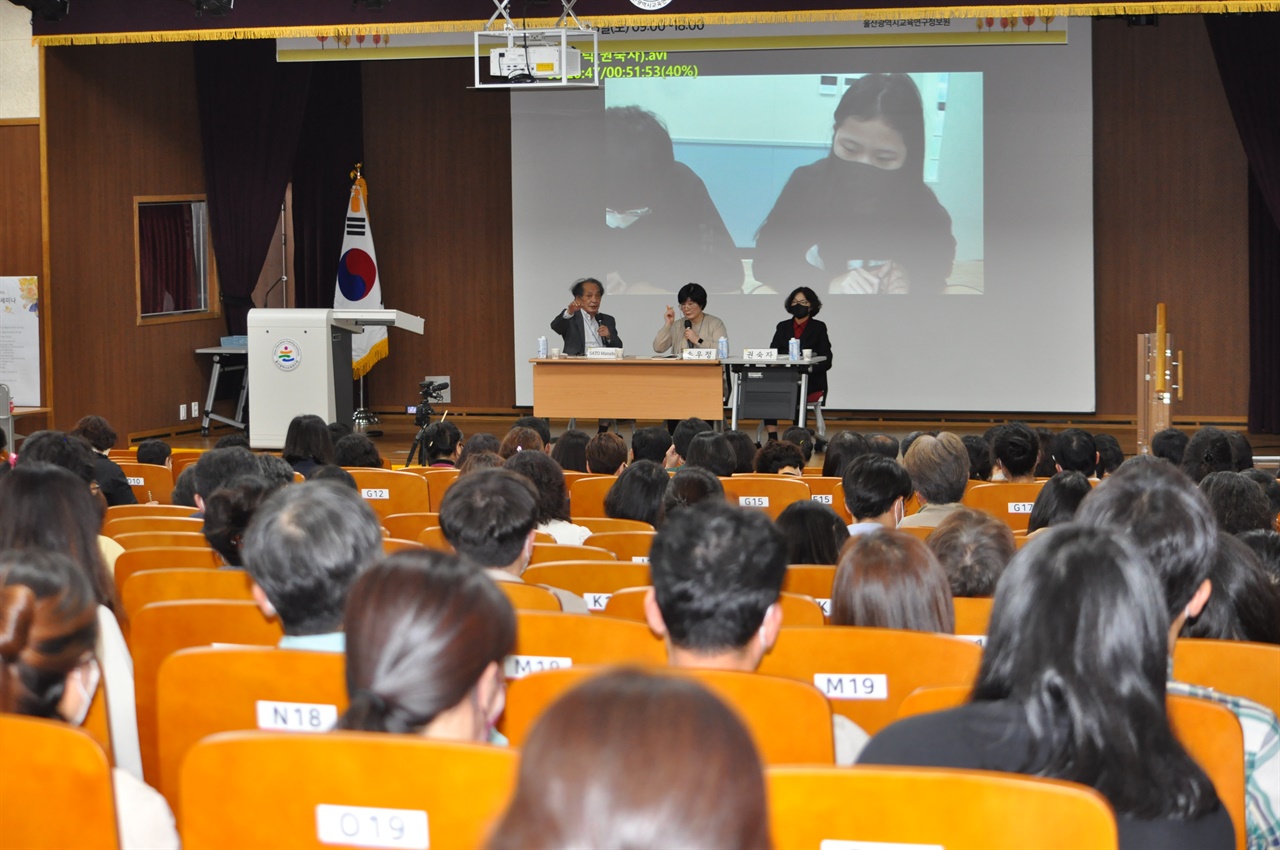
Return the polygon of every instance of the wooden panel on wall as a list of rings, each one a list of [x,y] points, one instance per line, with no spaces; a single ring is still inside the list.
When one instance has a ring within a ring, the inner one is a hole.
[[[460,406],[509,408],[514,404],[510,136],[509,99],[504,91],[472,91],[471,59],[367,62],[364,66],[365,175],[368,181],[370,214],[386,306],[425,317],[425,336],[391,332],[390,357],[375,367],[366,380],[369,405],[390,408],[416,402],[418,383],[424,375],[450,375],[453,402]]]
[[[188,44],[51,47],[46,54],[47,141],[50,166],[49,192],[55,427],[70,427],[82,414],[95,413],[109,418],[119,434],[178,425],[178,404],[205,399],[207,366],[192,351],[197,347],[216,344],[226,325],[219,319],[136,327],[133,196],[204,193],[192,54]]]
[[[42,275],[39,124],[34,122],[0,121],[0,185],[4,201],[0,206],[0,275],[10,276]]]
[[[1157,27],[1128,27],[1123,19],[1099,19],[1094,22],[1095,206],[1097,399],[1099,413],[1136,415],[1135,336],[1155,327],[1155,303],[1168,303],[1169,329],[1187,355],[1185,403],[1174,405],[1173,416],[1246,416],[1248,379],[1246,163],[1200,15],[1161,15]]]

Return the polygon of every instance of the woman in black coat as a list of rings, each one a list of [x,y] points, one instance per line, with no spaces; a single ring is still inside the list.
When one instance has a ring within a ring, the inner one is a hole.
[[[806,404],[823,399],[828,387],[827,376],[832,360],[832,351],[826,324],[815,318],[823,305],[819,297],[810,287],[797,287],[787,297],[784,303],[791,318],[778,323],[770,346],[776,349],[783,357],[787,356],[790,339],[799,339],[801,351],[811,349],[815,358],[827,358],[822,362],[812,366],[808,381]],[[777,439],[777,420],[765,419],[765,425],[770,439]]]

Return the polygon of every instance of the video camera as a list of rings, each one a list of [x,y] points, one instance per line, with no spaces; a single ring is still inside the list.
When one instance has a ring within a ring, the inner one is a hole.
[[[421,428],[425,426],[435,411],[431,403],[435,401],[443,401],[443,391],[450,387],[449,382],[442,382],[424,381],[419,383],[421,403],[417,405],[412,405],[407,408],[407,412],[415,413],[415,426]]]

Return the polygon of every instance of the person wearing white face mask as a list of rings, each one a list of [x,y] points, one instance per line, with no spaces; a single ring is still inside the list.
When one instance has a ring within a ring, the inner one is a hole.
[[[65,721],[77,726],[83,724],[102,676],[93,650],[98,636],[98,605],[94,591],[83,571],[64,555],[37,549],[23,549],[0,553],[0,712]],[[113,768],[112,777],[122,849],[180,847],[170,808],[160,794],[121,768]],[[66,800],[68,807],[75,806],[75,800]]]

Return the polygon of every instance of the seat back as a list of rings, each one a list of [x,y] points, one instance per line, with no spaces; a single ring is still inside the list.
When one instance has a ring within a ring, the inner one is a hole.
[[[897,529],[897,530],[911,535],[925,542],[935,529],[933,526],[904,526]]]
[[[734,709],[752,736],[764,764],[834,764],[834,749],[830,704],[815,688],[790,680],[751,673],[724,671],[672,669],[667,673],[692,678],[704,685]],[[603,672],[607,668],[596,666],[580,666],[536,673],[510,683],[501,728],[514,747],[522,746],[537,719],[549,705],[571,688]]]
[[[846,768],[767,767],[766,781],[775,847],[803,848],[834,846],[843,842],[866,842],[856,846],[980,848],[987,850],[1021,850],[1030,846],[1043,850],[1105,850],[1118,847],[1117,825],[1109,803],[1094,789],[1072,783],[1005,773],[937,768],[869,767]]]
[[[562,611],[562,606],[558,597],[548,589],[534,585],[515,581],[501,581],[496,583],[507,597],[512,606],[517,610]]]
[[[596,546],[579,546],[564,544],[534,542],[532,549],[530,565],[558,561],[594,560],[612,562],[618,560],[613,552]]]
[[[216,569],[222,566],[222,561],[215,551],[210,548],[172,547],[148,547],[150,548],[127,549],[118,556],[115,567],[114,577],[118,595],[123,592],[123,587],[132,576],[140,572],[164,569]]]
[[[416,540],[410,540],[391,537],[383,537],[382,546],[384,555],[389,555],[397,552],[419,550],[424,549],[424,544]]]
[[[813,627],[783,627],[774,648],[764,657],[758,672],[796,679],[817,686],[832,702],[833,710],[852,720],[872,735],[896,718],[901,701],[919,687],[947,685],[972,685],[981,660],[981,649],[973,643],[947,635],[873,628],[835,626]]]
[[[665,644],[643,624],[603,617],[536,611],[518,611],[517,616],[518,625],[515,650],[505,661],[504,669],[508,679],[515,679],[541,670],[566,668],[579,665],[632,663],[660,665],[666,662]]]
[[[421,477],[428,482],[429,494],[429,511],[438,514],[444,496],[447,491],[457,479],[459,472],[458,468],[438,467],[404,467],[401,471],[417,475]]]
[[[143,503],[154,501],[164,504],[170,504],[174,482],[174,475],[168,467],[134,462],[118,461],[119,466],[123,472],[138,502]]]
[[[203,449],[174,449],[171,455],[171,469],[173,478],[175,482],[186,467],[197,462],[205,450]]]
[[[984,483],[967,490],[961,501],[965,505],[987,513],[1003,521],[1013,530],[1024,530],[1028,528],[1030,513],[1035,501],[1043,487],[1043,482],[1026,483],[1004,482]]]
[[[612,552],[618,561],[647,563],[651,546],[657,532],[650,530],[648,531],[619,531],[594,533],[587,537],[582,545],[598,547]]]
[[[121,602],[127,619],[131,621],[142,607],[150,603],[186,600],[207,599],[252,601],[252,581],[247,573],[241,570],[219,570],[196,568],[151,570],[134,573],[125,583],[121,591]]]
[[[478,848],[513,791],[519,758],[513,750],[485,745],[435,741],[412,736],[347,732],[313,735],[254,731],[221,733],[192,747],[180,771],[184,850],[223,850],[230,847],[328,848],[333,845],[391,847]]]
[[[270,648],[201,648],[183,649],[169,656],[160,666],[157,681],[158,790],[168,799],[171,807],[179,817],[179,781],[181,764],[190,748],[203,739],[219,732],[262,729],[266,730],[316,733],[329,731],[348,705],[344,675],[345,657],[337,653],[295,651]]]
[[[436,524],[423,529],[416,537],[417,541],[424,546],[429,549],[445,552],[453,552],[454,548],[445,537],[442,528]]]
[[[372,468],[349,468],[350,472],[357,482],[361,495],[381,518],[400,513],[431,511],[428,481],[421,476],[400,471]]]
[[[439,513],[425,512],[412,512],[410,513],[394,514],[381,518],[382,525],[387,531],[390,537],[402,539],[416,540],[421,532],[428,527],[439,526]]]
[[[149,504],[111,505],[106,510],[104,522],[108,522],[114,519],[132,517],[166,517],[191,518],[197,509],[193,507],[181,505],[161,504],[153,505]]]
[[[577,478],[569,484],[570,498],[570,513],[575,523],[579,518],[606,517],[604,502],[609,490],[617,480],[617,476],[591,476]]]
[[[231,601],[191,600],[154,603],[142,607],[132,621],[130,633],[134,664],[135,694],[140,749],[145,780],[155,784],[158,767],[156,724],[156,691],[158,670],[164,659],[177,650],[219,643],[255,646],[276,646],[283,633],[278,621],[268,621],[253,602]]]
[[[1174,669],[1173,676],[1177,680],[1212,688],[1222,693],[1249,698],[1267,707],[1274,713],[1280,714],[1280,646],[1249,642],[1183,638],[1176,641],[1173,654]]]
[[[782,614],[782,622],[789,626],[822,626],[826,622],[823,610],[813,598],[808,596],[783,592],[779,597],[778,603]],[[644,608],[644,598],[650,586],[636,586],[617,590],[607,598],[603,613],[607,616],[644,623],[646,619]],[[592,605],[592,600],[588,598],[588,604]]]
[[[121,533],[112,538],[126,550],[141,548],[176,547],[212,550],[203,534],[198,531],[150,531]]]
[[[4,847],[43,850],[115,848],[119,846],[111,769],[104,753],[87,733],[61,722],[0,713],[0,750],[5,764],[0,771],[0,837]]]
[[[809,486],[812,500],[817,501],[830,507],[848,524],[853,522],[843,501],[842,478],[833,476],[827,477],[819,474],[809,475],[806,469],[806,474],[803,478],[803,482]],[[840,498],[836,497],[836,487],[841,487]]]
[[[993,598],[987,597],[957,597],[953,599],[955,618],[955,634],[966,636],[986,636],[992,609]]]
[[[787,506],[795,502],[808,500],[812,497],[808,484],[799,477],[772,475],[743,474],[720,479],[725,489],[726,499],[729,503],[758,508],[766,512],[771,518],[776,519]]]
[[[783,580],[782,590],[786,592],[805,595],[814,598],[825,612],[829,613],[829,604],[836,570],[836,566],[803,564],[794,564],[789,566]]]
[[[655,531],[654,526],[646,522],[636,520],[601,517],[588,517],[582,518],[574,517],[573,522],[590,530],[593,534],[598,533],[626,531],[632,531],[651,532]]]
[[[527,584],[544,585],[570,591],[582,597],[592,611],[603,611],[615,591],[650,584],[648,563],[625,562],[574,561],[532,565],[524,573],[522,577]]]
[[[201,533],[204,525],[203,520],[191,517],[159,516],[132,516],[105,520],[101,534],[113,538],[120,534],[136,532],[159,532],[168,531]]]

